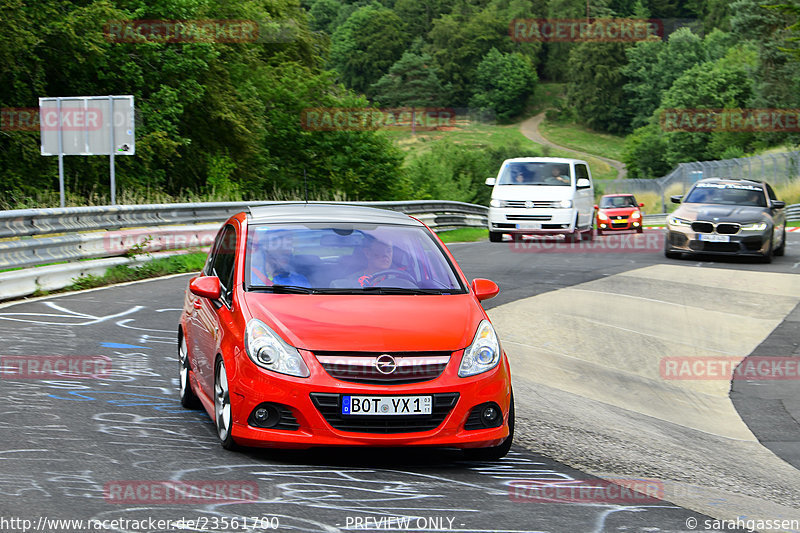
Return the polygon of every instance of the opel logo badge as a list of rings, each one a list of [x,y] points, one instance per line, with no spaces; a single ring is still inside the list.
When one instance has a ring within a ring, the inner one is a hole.
[[[397,369],[397,364],[394,357],[388,354],[384,354],[375,359],[375,366],[378,372],[382,374],[387,375],[391,374]]]

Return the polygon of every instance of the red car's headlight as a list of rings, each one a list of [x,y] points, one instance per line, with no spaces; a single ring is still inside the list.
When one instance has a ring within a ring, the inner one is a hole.
[[[458,373],[459,377],[468,377],[488,371],[497,366],[500,360],[501,352],[498,340],[495,332],[490,322],[484,319],[479,325],[478,329],[472,342],[465,350]]]
[[[297,349],[288,344],[259,319],[252,319],[247,323],[245,338],[245,348],[248,356],[258,366],[275,372],[304,378],[310,376],[310,372]]]

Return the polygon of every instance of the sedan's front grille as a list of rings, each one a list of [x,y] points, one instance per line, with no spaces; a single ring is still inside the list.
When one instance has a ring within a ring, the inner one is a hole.
[[[349,432],[378,433],[386,434],[419,432],[432,430],[438,427],[455,407],[459,397],[459,393],[442,393],[432,394],[433,402],[431,415],[342,415],[342,395],[333,393],[311,393],[310,398],[318,410],[329,424],[337,430]]]
[[[735,234],[739,232],[741,225],[734,223],[721,223],[716,226],[716,232],[719,234],[730,235]]]
[[[388,385],[397,385],[429,381],[438,378],[447,366],[450,358],[450,352],[434,352],[398,354],[365,353],[361,352],[350,353],[316,352],[316,356],[321,365],[331,377],[345,382]],[[388,366],[378,364],[383,358],[391,360]]]
[[[712,223],[708,222],[697,221],[692,223],[692,231],[699,233],[711,233],[714,231],[714,227]]]

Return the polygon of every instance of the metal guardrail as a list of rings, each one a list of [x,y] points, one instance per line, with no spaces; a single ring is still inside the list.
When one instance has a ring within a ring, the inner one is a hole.
[[[210,245],[220,224],[230,216],[254,205],[275,205],[298,202],[225,202],[221,203],[169,204],[103,207],[87,207],[8,211],[0,212],[0,236],[10,240],[0,241],[0,268],[28,267],[57,262],[123,256],[136,247],[150,252]],[[443,201],[413,201],[409,202],[350,202],[346,203],[396,210],[415,216],[433,228],[458,227],[487,227],[488,208],[468,203]]]
[[[299,202],[229,202],[83,207],[15,210],[0,212],[0,238],[38,236],[59,233],[74,233],[125,228],[213,222],[220,222],[250,206],[286,204]],[[476,215],[487,217],[488,207],[460,202],[427,200],[429,201],[366,202],[343,202],[348,205],[361,205],[399,211],[409,214],[461,215]],[[327,202],[309,202],[314,203],[331,203]]]

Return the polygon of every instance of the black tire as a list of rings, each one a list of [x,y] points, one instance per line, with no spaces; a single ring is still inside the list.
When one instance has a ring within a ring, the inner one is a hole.
[[[223,359],[219,356],[215,365],[214,394],[214,421],[217,433],[221,446],[227,450],[235,450],[237,447],[232,437],[232,411],[227,376]]]
[[[603,234],[603,230],[599,228],[596,231],[596,232],[598,236],[602,236]]]
[[[190,366],[185,338],[182,331],[179,331],[178,340],[179,380],[179,394],[181,405],[185,408],[192,409],[196,409],[200,407],[200,403],[199,399],[193,391],[189,373]]]
[[[489,231],[489,241],[494,243],[497,242],[502,242],[503,238],[503,234],[499,232],[495,232]]]
[[[509,426],[509,434],[503,442],[496,446],[484,448],[471,448],[463,450],[465,456],[468,460],[483,461],[489,461],[498,460],[506,456],[510,450],[513,442],[515,422],[515,411],[513,393],[512,391],[510,403],[508,424]]]
[[[643,233],[643,227],[638,227],[636,231],[640,234]]]
[[[786,235],[786,233],[785,226],[782,233],[782,238],[781,245],[777,248],[774,251],[774,256],[776,256],[780,257],[785,255]]]
[[[582,240],[587,241],[592,241],[594,236],[594,230],[595,229],[591,228],[589,230],[582,233]]]
[[[767,264],[771,263],[773,259],[774,250],[773,252],[774,233],[770,239],[767,249],[767,251],[761,258],[761,262]]]
[[[580,233],[576,230],[575,232],[565,234],[565,241],[568,243],[574,243],[578,241],[580,237]]]

